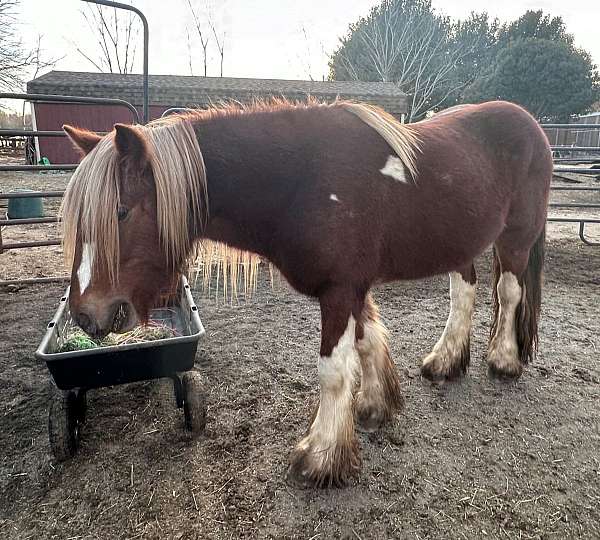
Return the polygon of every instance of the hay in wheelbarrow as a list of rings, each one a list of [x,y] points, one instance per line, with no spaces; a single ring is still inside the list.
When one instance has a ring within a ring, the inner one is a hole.
[[[68,329],[64,340],[57,352],[67,352],[119,345],[126,345],[171,338],[180,335],[172,328],[164,324],[155,321],[151,321],[146,325],[138,326],[128,332],[119,334],[111,333],[104,338],[99,340],[94,340],[79,328],[74,325]]]

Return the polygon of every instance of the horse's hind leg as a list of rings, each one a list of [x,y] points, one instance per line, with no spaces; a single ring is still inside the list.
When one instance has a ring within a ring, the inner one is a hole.
[[[541,279],[544,250],[544,230],[531,247],[521,247],[531,245],[521,241],[517,242],[508,234],[501,236],[496,243],[494,257],[494,316],[491,329],[491,337],[488,350],[488,372],[491,377],[506,379],[514,379],[520,376],[524,365],[534,356],[537,345],[538,320],[541,302]],[[518,249],[513,248],[514,245],[520,245]]]
[[[319,297],[321,307],[322,325],[321,348],[318,366],[321,391],[319,405],[306,435],[296,446],[290,457],[290,474],[301,483],[318,487],[337,486],[344,485],[360,469],[360,453],[354,425],[354,394],[360,371],[359,357],[356,348],[356,322],[362,311],[364,296],[349,288],[343,287],[331,287]]]
[[[440,381],[453,379],[462,375],[466,372],[470,359],[470,337],[472,316],[475,302],[476,276],[474,266],[471,264],[466,268],[450,273],[450,313],[443,333],[430,354],[423,359],[421,370],[423,376],[433,381]]]
[[[369,293],[366,298],[360,318],[357,325],[356,347],[359,354],[362,374],[360,390],[356,397],[356,412],[358,421],[364,429],[371,431],[376,429],[391,418],[396,411],[400,410],[403,404],[399,378],[395,365],[391,359],[388,344],[388,332],[381,321],[378,308]]]

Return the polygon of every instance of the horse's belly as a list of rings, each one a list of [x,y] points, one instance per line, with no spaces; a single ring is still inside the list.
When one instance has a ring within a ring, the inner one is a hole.
[[[504,228],[504,217],[500,215],[490,215],[485,219],[463,219],[460,224],[449,225],[442,222],[435,223],[430,221],[414,229],[414,235],[400,234],[396,242],[389,243],[392,247],[388,262],[383,259],[381,279],[388,281],[394,280],[419,279],[460,269],[470,265],[474,259],[494,243]]]

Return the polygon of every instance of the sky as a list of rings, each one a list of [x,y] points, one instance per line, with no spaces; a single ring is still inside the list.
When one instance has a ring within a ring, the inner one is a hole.
[[[208,6],[219,32],[225,32],[224,76],[321,80],[328,75],[327,54],[335,50],[339,37],[347,33],[349,24],[366,14],[377,0],[192,0],[205,14]],[[33,44],[38,34],[43,34],[42,45],[48,57],[61,58],[54,69],[85,71],[96,71],[76,50],[76,45],[93,54],[96,46],[80,12],[85,4],[79,0],[21,0],[20,15],[20,30],[25,43]],[[600,64],[600,0],[504,0],[490,4],[475,0],[433,0],[433,6],[439,12],[455,18],[466,18],[470,12],[486,10],[492,16],[504,21],[514,20],[528,9],[542,9],[549,14],[562,16],[570,33],[574,34],[576,45],[590,52],[596,64]],[[147,16],[150,29],[150,73],[190,75],[186,29],[192,22],[186,0],[132,0]],[[219,76],[216,47],[211,43],[208,75]],[[195,59],[192,68],[195,75],[201,74],[201,49],[192,41]],[[141,33],[135,71],[141,71]]]

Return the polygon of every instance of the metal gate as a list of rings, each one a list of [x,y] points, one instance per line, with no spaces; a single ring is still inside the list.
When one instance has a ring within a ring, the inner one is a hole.
[[[600,176],[600,167],[573,167],[568,165],[574,163],[589,164],[600,163],[600,147],[590,146],[576,146],[555,145],[551,146],[554,156],[554,173],[573,173],[587,175]],[[600,242],[592,241],[585,236],[585,228],[587,224],[593,224],[600,225],[600,186],[553,186],[550,191],[575,192],[594,192],[599,194],[598,202],[591,203],[564,203],[550,202],[549,209],[571,209],[576,208],[597,210],[596,215],[592,217],[583,215],[571,217],[548,216],[548,222],[579,223],[579,236],[582,242],[590,246],[600,246]],[[543,124],[542,127],[547,129],[576,130],[581,131],[595,130],[600,132],[600,124]],[[577,158],[575,154],[586,154]]]
[[[33,103],[40,102],[79,103],[123,106],[131,112],[133,123],[139,123],[139,114],[133,105],[123,100],[103,98],[88,98],[72,96],[60,96],[37,94],[0,93],[0,99],[16,99],[25,100]],[[60,239],[50,239],[38,241],[5,243],[2,238],[2,227],[19,226],[35,224],[54,223],[58,221],[58,216],[35,218],[12,219],[7,215],[5,219],[0,219],[0,254],[7,250],[46,246],[60,245]],[[0,165],[0,172],[27,171],[70,171],[76,168],[78,164],[24,165],[20,164]],[[64,131],[8,130],[0,129],[0,137],[66,137]],[[31,198],[61,198],[64,191],[29,191],[27,192],[0,193],[0,200]],[[34,278],[23,280],[0,281],[0,285],[11,283],[35,283],[67,280],[67,276],[53,278]]]
[[[45,103],[54,102],[66,104],[76,103],[121,106],[127,108],[131,113],[133,123],[140,123],[138,111],[131,103],[118,99],[19,93],[0,93],[0,99],[15,99],[27,101],[31,103]],[[143,39],[144,43],[143,60],[143,122],[147,123],[149,119],[148,74],[148,55],[149,33],[147,19],[141,11],[133,6],[109,0],[83,0],[83,1],[133,12],[139,16],[143,25]],[[2,227],[48,223],[54,223],[58,221],[58,216],[36,218],[10,219],[7,215],[6,219],[0,219],[0,254],[8,250],[45,246],[61,245],[60,239],[50,239],[39,241],[5,243],[2,238]],[[63,131],[44,131],[30,130],[0,129],[0,139],[8,137],[18,137],[30,140],[40,137],[67,137]],[[23,165],[19,164],[5,165],[0,164],[0,173],[4,171],[67,171],[76,169],[77,164],[45,165]],[[38,191],[11,193],[3,193],[0,187],[0,200],[8,200],[18,198],[61,198],[64,191]],[[38,278],[4,281],[0,281],[0,285],[27,283],[39,283],[68,280],[69,276],[50,278]]]

